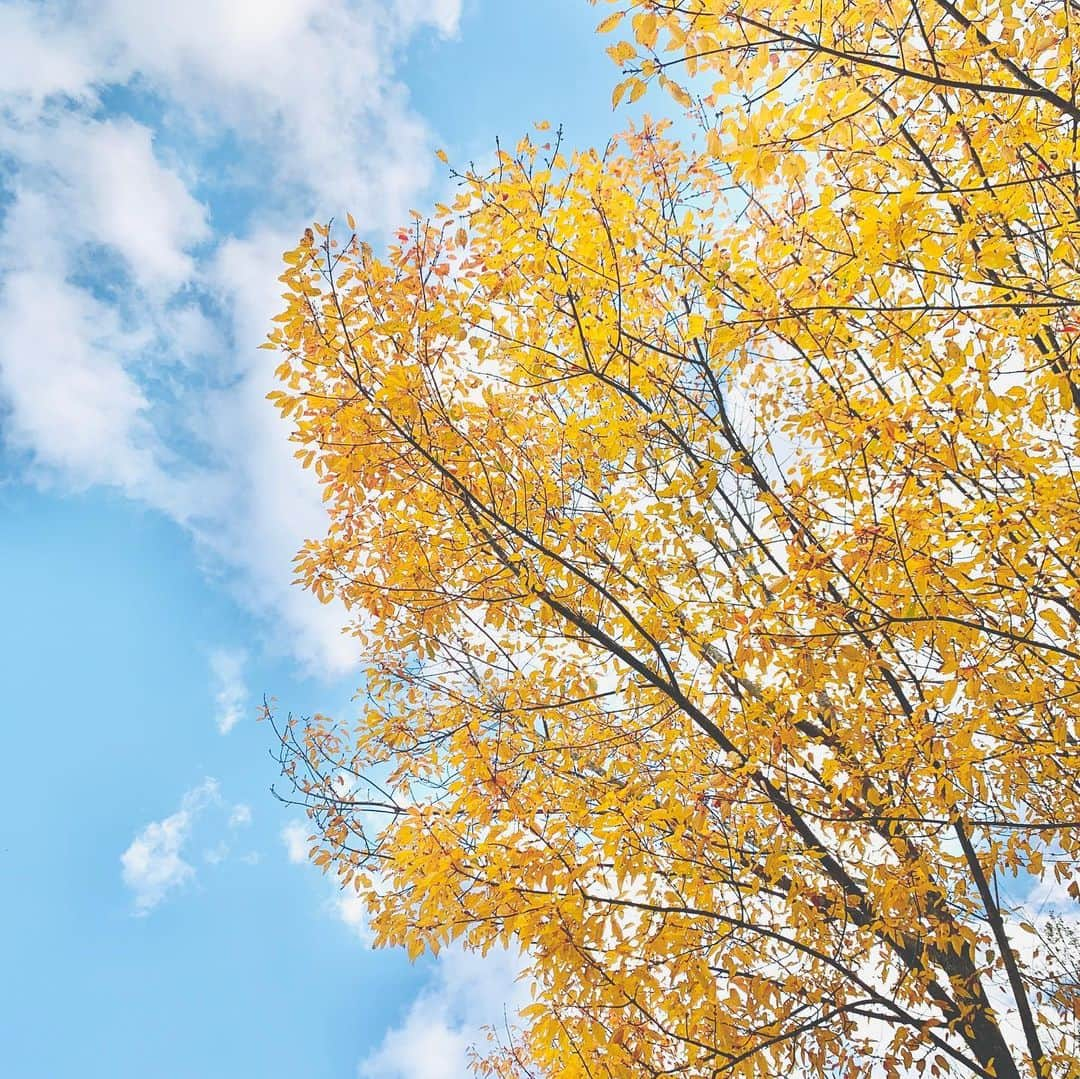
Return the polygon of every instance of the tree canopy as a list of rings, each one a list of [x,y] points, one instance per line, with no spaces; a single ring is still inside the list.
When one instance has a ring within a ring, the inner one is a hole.
[[[604,10],[620,101],[660,84],[675,118],[643,121],[603,149],[571,153],[547,126],[485,164],[456,173],[456,199],[410,221],[380,258],[354,235],[317,225],[285,259],[286,306],[267,344],[284,353],[273,398],[294,423],[299,455],[323,483],[330,527],[298,556],[299,579],[349,607],[366,668],[358,722],[315,716],[283,727],[284,763],[313,815],[318,861],[367,897],[377,938],[421,953],[457,940],[474,949],[519,946],[536,998],[512,1040],[477,1065],[498,1076],[1080,1076],[1076,960],[1023,901],[1034,885],[1066,902],[1077,895],[1080,579],[1077,334],[1079,5],[1005,0],[625,0]]]

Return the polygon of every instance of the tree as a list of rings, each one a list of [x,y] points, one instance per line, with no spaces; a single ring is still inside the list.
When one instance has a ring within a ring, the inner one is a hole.
[[[645,121],[601,152],[564,153],[560,133],[542,134],[462,174],[454,204],[412,221],[382,258],[321,226],[286,257],[287,306],[268,344],[285,352],[274,398],[294,423],[299,455],[323,482],[330,528],[298,556],[299,578],[322,598],[344,600],[370,663],[356,727],[319,716],[283,729],[284,764],[315,819],[319,862],[368,897],[377,937],[419,953],[459,939],[472,949],[520,945],[537,994],[520,1036],[487,1066],[504,1075],[1078,1076],[1076,977],[1049,977],[1036,926],[1018,920],[1033,877],[1077,895],[1080,506],[1075,315],[1080,216],[1077,4],[1002,0],[628,0],[600,25],[631,32],[608,50],[623,70],[615,100],[661,84],[697,132],[680,140],[666,121]]]

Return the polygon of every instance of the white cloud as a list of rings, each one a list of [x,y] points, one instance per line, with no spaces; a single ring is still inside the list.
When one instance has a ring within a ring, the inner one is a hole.
[[[362,899],[350,888],[338,888],[325,903],[325,909],[344,924],[365,946],[370,946],[374,939],[368,923],[366,907]],[[310,839],[311,829],[298,821],[293,821],[283,827],[280,834],[289,862],[297,865],[307,863],[309,852],[313,844]]]
[[[113,249],[141,287],[170,292],[193,276],[194,263],[188,249],[209,237],[206,208],[191,195],[179,174],[162,163],[155,152],[153,131],[144,125],[123,117],[102,120],[64,111],[48,123],[10,130],[0,137],[0,146],[17,161],[16,199],[24,198],[29,191],[47,197],[51,214],[62,213],[62,244],[98,244]],[[37,244],[22,252],[39,265],[58,254],[51,239],[43,251]],[[8,243],[20,239],[7,229]]]
[[[385,1033],[380,1045],[359,1064],[360,1079],[455,1079],[468,1074],[468,1051],[474,1046],[482,1051],[490,1028],[502,1034],[507,1024],[513,1025],[518,1011],[528,1003],[528,988],[519,977],[521,962],[509,951],[493,951],[484,956],[455,947],[441,953],[431,980],[414,1001],[401,1024]]]
[[[436,27],[444,36],[451,36],[457,32],[461,14],[461,0],[397,0],[397,9],[403,19],[416,24],[426,24]]]
[[[303,539],[325,533],[326,517],[317,484],[296,462],[289,427],[264,400],[271,385],[272,362],[244,365],[231,385],[203,399],[200,435],[228,465],[231,480],[228,512],[221,514],[213,528],[199,530],[200,540],[219,562],[233,560],[238,549],[244,552],[243,576],[236,582],[238,595],[258,611],[280,618],[291,652],[309,669],[333,675],[347,671],[358,661],[355,643],[340,631],[347,617],[339,605],[324,606],[292,583],[291,562]],[[246,239],[229,239],[222,244],[206,272],[216,294],[229,302],[229,334],[253,356],[270,357],[270,353],[256,350],[280,304],[276,265],[282,251],[294,244],[296,234],[263,230]]]
[[[441,1013],[425,1014],[414,1005],[401,1025],[388,1031],[376,1052],[367,1058],[360,1067],[359,1074],[364,1079],[459,1079],[468,1073],[466,1054],[471,1043],[464,1031],[451,1027]]]
[[[0,318],[6,330],[0,348],[0,390],[9,408],[4,425],[5,438],[13,448],[32,451],[36,466],[59,472],[76,488],[98,483],[118,484],[134,491],[145,489],[157,474],[152,432],[145,416],[149,405],[143,390],[125,371],[120,358],[127,350],[125,335],[116,312],[87,293],[41,270],[29,269],[10,274],[0,286]]]
[[[203,857],[206,862],[211,865],[217,865],[222,863],[228,858],[230,851],[229,845],[223,840],[218,842],[215,846],[205,851]]]
[[[332,908],[335,914],[364,945],[370,947],[374,938],[373,934],[369,926],[366,907],[363,900],[350,889],[341,891],[332,902]]]
[[[308,838],[310,830],[302,824],[295,822],[290,822],[281,830],[281,839],[285,846],[288,859],[292,864],[304,864],[308,859],[308,852],[311,845]]]
[[[227,734],[244,718],[248,692],[243,676],[243,672],[247,657],[243,650],[218,648],[210,654],[210,663],[216,712],[215,720],[220,733]]]
[[[517,953],[494,948],[485,957],[455,945],[440,952],[428,982],[417,995],[400,1024],[387,1030],[378,1046],[361,1061],[358,1067],[359,1079],[457,1079],[470,1073],[468,1056],[473,1046],[483,1051],[491,1028],[503,1035],[508,1025],[514,1027],[519,1010],[530,1002],[529,985],[520,976],[523,964]],[[324,905],[364,946],[370,947],[374,939],[365,902],[348,887],[337,889]],[[298,865],[308,861],[310,827],[293,820],[280,831],[289,861]]]
[[[249,806],[243,803],[239,803],[234,806],[230,814],[228,825],[231,828],[235,828],[245,826],[250,824],[252,820],[252,812]]]
[[[185,6],[144,0],[10,0],[0,8],[0,181],[6,201],[0,225],[0,312],[6,331],[0,347],[0,410],[5,444],[26,456],[28,477],[60,487],[111,486],[167,514],[189,530],[210,565],[266,626],[269,643],[296,656],[312,672],[335,676],[356,664],[356,649],[340,632],[342,608],[325,608],[291,584],[291,558],[304,538],[323,533],[323,512],[313,480],[297,468],[283,425],[264,400],[276,360],[257,349],[278,306],[279,255],[311,220],[350,210],[373,232],[396,224],[431,178],[431,140],[394,71],[404,47],[419,33],[453,34],[460,18],[461,0],[195,0]],[[105,110],[119,99],[138,102],[138,120]],[[220,193],[245,208],[245,220],[215,208]]]
[[[1065,913],[1074,918],[1080,917],[1080,907],[1069,888],[1076,889],[1077,883],[1072,877],[1060,881],[1051,869],[1032,879],[1033,883],[1021,907],[1035,917]],[[1055,858],[1066,858],[1056,845],[1051,850]]]
[[[122,879],[133,894],[135,914],[145,916],[169,894],[193,878],[195,870],[183,857],[183,847],[189,838],[194,820],[209,805],[219,800],[219,787],[216,780],[208,778],[185,794],[177,811],[162,820],[150,822],[137,835],[121,856]]]
[[[81,488],[98,483],[153,502],[180,521],[188,519],[193,504],[188,479],[153,423],[154,405],[140,375],[152,372],[172,343],[162,335],[181,326],[191,335],[194,320],[168,300],[195,266],[187,250],[207,234],[203,211],[175,174],[156,161],[148,128],[126,120],[106,121],[68,114],[35,128],[0,126],[0,153],[15,161],[7,187],[10,198],[0,232],[0,313],[6,330],[0,346],[0,402],[5,408],[4,441],[31,456],[33,477]]]
[[[6,3],[0,7],[0,92],[9,108],[20,105],[29,106],[31,112],[39,108],[49,95],[63,94],[75,98],[85,94],[97,75],[97,59],[88,54],[80,34],[63,18],[59,8],[27,3]]]
[[[42,106],[52,94],[90,100],[103,85],[134,85],[151,89],[184,116],[185,124],[197,138],[236,132],[246,147],[259,150],[277,178],[338,199],[348,199],[355,211],[378,213],[380,197],[389,197],[394,208],[402,185],[416,184],[428,167],[423,154],[424,127],[408,109],[406,92],[392,77],[396,56],[411,37],[426,27],[447,36],[457,30],[462,0],[192,0],[184,5],[144,0],[87,0],[38,2],[7,3],[0,15],[0,89],[6,108]]]
[[[388,197],[399,212],[406,207],[396,201],[402,189],[423,182],[428,166],[422,148],[425,136],[423,126],[408,109],[405,91],[392,77],[396,54],[412,35],[426,26],[447,35],[455,30],[460,13],[460,0],[231,0],[196,0],[180,5],[132,0],[93,0],[80,6],[89,39],[99,41],[98,54],[117,79],[134,72],[204,128],[238,132],[247,146],[265,155],[279,182],[302,185],[341,209],[347,200],[360,215],[379,214],[379,199]]]

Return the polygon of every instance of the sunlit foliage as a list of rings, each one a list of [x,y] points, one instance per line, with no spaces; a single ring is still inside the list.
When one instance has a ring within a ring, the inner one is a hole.
[[[468,947],[521,946],[536,996],[516,1035],[479,1067],[506,1076],[1078,1076],[1076,964],[1020,904],[1035,883],[1076,897],[1080,662],[1080,526],[1076,284],[1080,210],[1075,5],[935,0],[627,0],[604,11],[620,101],[658,84],[679,126],[649,120],[600,152],[569,153],[545,127],[487,165],[459,173],[455,203],[411,222],[381,258],[354,237],[320,227],[286,256],[287,305],[269,342],[284,353],[275,398],[324,488],[330,528],[301,552],[298,576],[319,595],[347,603],[368,666],[357,724],[317,717],[284,729],[285,764],[313,813],[318,860],[368,896],[378,938],[420,952],[460,938]]]

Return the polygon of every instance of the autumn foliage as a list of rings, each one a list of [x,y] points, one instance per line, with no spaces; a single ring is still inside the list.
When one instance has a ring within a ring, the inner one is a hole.
[[[1032,887],[1074,898],[1080,800],[1080,499],[1078,334],[1080,10],[1073,4],[991,0],[625,0],[604,10],[620,101],[658,83],[677,123],[641,123],[604,150],[570,153],[545,129],[458,180],[455,203],[406,225],[384,255],[322,227],[286,256],[287,306],[269,340],[284,353],[275,398],[323,487],[331,524],[300,553],[299,577],[320,596],[347,604],[367,667],[357,722],[316,717],[284,728],[285,765],[312,811],[321,862],[368,897],[377,936],[417,952],[447,945],[521,947],[536,998],[512,1040],[479,1066],[502,1076],[1079,1076],[1077,979],[1038,915],[1021,909]]]

